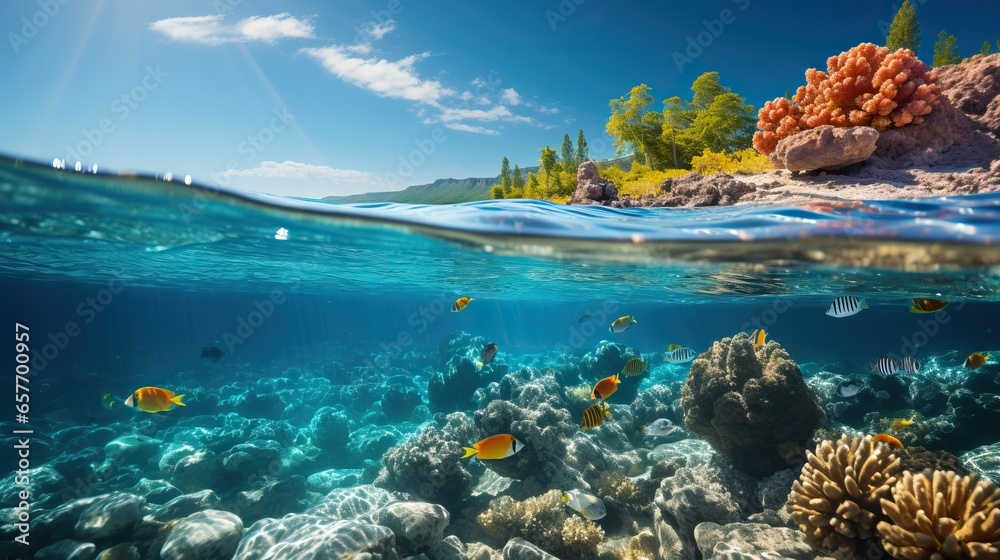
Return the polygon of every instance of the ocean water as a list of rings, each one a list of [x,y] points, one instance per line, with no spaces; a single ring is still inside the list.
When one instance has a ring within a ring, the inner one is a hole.
[[[565,477],[506,478],[507,490],[480,491],[509,471],[476,459],[456,459],[483,434],[492,400],[526,399],[516,388],[536,383],[558,414],[558,422],[522,402],[516,408],[532,426],[547,421],[578,449],[586,444],[620,475],[648,480],[658,445],[702,439],[685,429],[679,395],[691,365],[666,363],[667,345],[678,344],[702,353],[722,339],[761,328],[793,358],[826,414],[826,429],[873,435],[898,418],[913,418],[916,426],[893,433],[907,446],[986,457],[972,467],[995,479],[1000,437],[1000,247],[1000,195],[983,195],[908,201],[696,209],[619,209],[561,206],[535,201],[498,201],[439,207],[375,204],[345,206],[189,185],[182,180],[81,173],[7,158],[0,160],[0,288],[7,331],[8,405],[1,417],[7,477],[0,482],[6,556],[23,559],[63,538],[91,544],[95,553],[120,545],[152,558],[157,536],[135,530],[172,498],[210,490],[217,499],[200,508],[233,512],[249,533],[267,530],[252,523],[368,495],[372,511],[387,500],[440,502],[451,514],[446,534],[502,550],[508,539],[477,529],[476,519],[498,495],[523,500],[550,490],[568,490]],[[640,356],[652,366],[643,376],[621,378],[619,394],[608,399],[612,415],[601,428],[580,431],[581,403],[571,393],[623,368],[626,356]],[[422,431],[469,437],[420,450],[432,463],[415,462],[413,479],[377,480],[391,453]],[[651,501],[627,515],[613,511],[599,523],[606,542],[631,539],[635,527],[654,527]],[[82,499],[114,493],[128,504],[108,507],[125,528],[81,529]],[[140,387],[159,387],[183,396],[185,406],[154,414],[125,406],[124,401]],[[428,487],[419,470],[458,464],[471,476],[449,495]],[[881,356],[915,356],[921,371],[880,379],[868,366]],[[844,319],[825,315],[835,297],[863,297],[869,308]],[[650,407],[681,430],[660,440],[637,433],[651,418]],[[213,456],[206,473],[185,476],[177,462],[197,453]],[[572,462],[577,486],[600,495],[598,474]],[[911,297],[949,301],[941,313],[910,313]],[[534,431],[506,423],[525,446],[544,445]],[[839,397],[834,388],[851,378],[866,388],[856,397]],[[624,333],[609,332],[612,320],[630,314],[638,322]],[[291,558],[324,558],[325,548],[304,544]],[[474,365],[488,341],[500,348],[492,364]],[[987,354],[988,363],[973,371],[963,365],[973,351]],[[213,556],[250,558],[246,536],[239,546]],[[451,312],[452,302],[465,295],[474,299],[460,312]],[[75,502],[70,521],[48,515]],[[201,356],[208,346],[223,351],[216,363]],[[420,547],[404,550],[397,533],[396,555],[416,556]],[[17,523],[28,510],[31,531]],[[31,545],[12,542],[29,531]],[[613,455],[636,456],[627,466]]]

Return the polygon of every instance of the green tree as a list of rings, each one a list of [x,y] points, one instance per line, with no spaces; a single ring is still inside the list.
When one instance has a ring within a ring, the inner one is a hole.
[[[915,7],[911,0],[905,0],[897,12],[890,26],[886,44],[891,53],[900,48],[907,48],[918,54],[921,38]]]
[[[934,67],[938,67],[956,63],[962,60],[957,51],[957,39],[952,35],[948,34],[945,30],[941,30],[936,43],[932,63]]]
[[[509,162],[508,158],[504,157],[502,161],[501,167],[500,178],[500,183],[504,190],[509,190],[511,187],[511,174]]]
[[[576,150],[574,160],[578,168],[580,164],[589,159],[589,151],[588,144],[582,129],[579,129],[576,145]],[[999,40],[997,44],[1000,44]]]
[[[707,109],[718,96],[728,92],[729,89],[721,85],[719,73],[714,71],[704,73],[697,77],[690,88],[694,92],[691,103],[691,108],[697,111]]]
[[[543,198],[548,196],[553,189],[553,175],[557,170],[557,159],[556,150],[548,146],[546,146],[540,149],[541,155],[539,160],[541,173],[544,175],[544,192],[541,193]]]
[[[613,137],[617,155],[621,156],[631,151],[637,159],[644,161],[651,169],[655,169],[654,154],[661,149],[662,115],[649,109],[653,102],[649,86],[641,84],[632,88],[628,96],[610,100],[611,115],[606,125],[607,132]]]
[[[492,187],[491,192],[491,199],[504,199],[505,197],[504,186],[497,184]]]
[[[999,53],[1000,51],[1000,39],[998,39],[996,45],[997,43],[997,49]]]
[[[513,171],[512,184],[512,191],[523,191],[524,185],[525,185],[523,176],[521,171],[516,164]]]
[[[984,41],[981,48],[980,54],[985,55],[989,55],[991,50],[991,46],[989,42],[990,41]]]
[[[573,146],[572,142],[568,134],[564,134],[564,136],[560,151],[560,160],[564,169],[568,172],[575,172],[576,168],[574,157]]]

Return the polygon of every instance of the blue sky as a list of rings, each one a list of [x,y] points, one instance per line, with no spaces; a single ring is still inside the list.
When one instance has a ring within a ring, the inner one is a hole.
[[[0,12],[6,42],[0,49],[0,65],[7,79],[0,95],[6,113],[0,131],[0,152],[43,161],[64,158],[70,168],[77,158],[100,169],[188,175],[201,183],[307,197],[397,189],[443,177],[495,176],[502,156],[521,166],[537,165],[540,145],[558,146],[564,134],[585,130],[594,158],[612,157],[613,149],[604,131],[609,101],[640,83],[649,83],[658,102],[675,94],[689,99],[691,82],[703,71],[720,71],[722,82],[756,106],[802,84],[807,67],[824,67],[826,58],[867,40],[880,43],[899,2],[865,1],[837,3],[837,10],[823,10],[830,3],[766,3],[760,0],[609,2],[602,0],[510,0],[502,3],[404,0],[281,1],[229,0],[37,0],[2,2]],[[961,55],[976,54],[984,40],[1000,40],[1000,2],[917,1],[923,41],[919,56],[929,63],[939,29],[956,34]]]

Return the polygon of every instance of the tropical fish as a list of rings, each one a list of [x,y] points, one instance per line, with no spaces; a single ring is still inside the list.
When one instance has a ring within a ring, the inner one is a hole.
[[[912,304],[910,308],[910,313],[932,313],[945,308],[949,303],[948,301],[936,299],[923,299],[913,298],[911,300]]]
[[[864,386],[864,384],[849,380],[847,380],[840,383],[837,389],[837,393],[840,397],[847,398],[855,396]]]
[[[615,320],[610,326],[609,331],[613,333],[620,333],[628,330],[632,325],[638,323],[633,316],[622,316]]]
[[[102,405],[104,409],[110,410],[114,409],[114,407],[118,405],[118,401],[109,393],[105,393],[102,397]]]
[[[631,359],[626,363],[621,372],[622,373],[629,377],[640,375],[649,369],[649,363],[645,362],[642,358],[637,357]]]
[[[478,366],[481,367],[484,365],[492,363],[498,351],[498,345],[491,342],[485,346],[481,353],[480,361],[478,362]]]
[[[590,396],[591,400],[599,398],[605,400],[615,392],[620,381],[619,374],[616,373],[597,382],[592,391]]]
[[[671,351],[665,356],[664,361],[675,364],[686,363],[691,361],[698,355],[693,349],[686,347],[680,347],[682,348],[677,348]]]
[[[757,329],[750,335],[750,339],[756,348],[762,347],[764,345],[767,334],[764,329]]]
[[[901,369],[909,374],[915,374],[919,373],[921,365],[917,360],[910,356],[903,356],[901,363]]]
[[[678,430],[668,418],[659,418],[643,428],[642,429],[642,434],[646,436],[661,437],[669,436]]]
[[[884,356],[876,359],[875,364],[869,363],[871,372],[876,374],[883,378],[894,375],[900,371],[899,364],[896,360],[890,357]]]
[[[584,412],[580,425],[583,430],[594,428],[600,426],[605,420],[605,418],[610,418],[610,408],[607,403],[603,402],[588,407]]]
[[[452,304],[451,309],[452,312],[457,312],[462,310],[474,299],[468,296],[464,296],[459,298]]]
[[[964,364],[966,368],[974,370],[978,368],[985,363],[986,363],[989,358],[988,355],[981,353],[977,352],[970,355],[967,359]]]
[[[847,317],[857,313],[864,309],[868,308],[864,298],[860,298],[853,296],[842,296],[835,299],[825,314],[837,318]]]
[[[880,442],[885,443],[893,447],[896,447],[902,449],[903,445],[900,440],[890,435],[886,434],[879,434],[872,437],[872,442]]]
[[[212,346],[214,347],[203,347],[201,353],[201,358],[208,359],[212,361],[212,363],[217,363],[224,354],[220,348]]]
[[[907,419],[900,419],[891,424],[891,428],[896,431],[901,430],[915,423],[913,420]]]
[[[669,344],[668,347],[668,352],[671,352],[675,350],[683,347],[682,345],[678,344]]]
[[[471,457],[475,455],[482,460],[489,460],[500,459],[512,456],[523,448],[525,445],[510,434],[499,434],[484,439],[476,443],[471,447],[463,447],[465,453],[462,457],[463,459]]]
[[[135,391],[126,399],[125,404],[144,412],[156,413],[170,410],[176,406],[187,406],[182,401],[183,395],[175,395],[175,393],[169,390],[155,387],[143,387]]]
[[[591,521],[598,520],[606,516],[606,507],[602,500],[596,496],[576,490],[571,490],[562,494],[561,499],[562,503],[581,514],[586,519]]]
[[[579,318],[578,323],[581,324],[594,321],[595,319],[596,318],[591,315],[587,314],[584,314]]]

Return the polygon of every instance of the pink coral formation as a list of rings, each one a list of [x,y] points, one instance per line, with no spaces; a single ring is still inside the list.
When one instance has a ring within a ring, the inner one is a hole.
[[[869,126],[878,130],[920,123],[938,102],[939,93],[934,74],[908,49],[899,49],[891,54],[887,48],[868,43],[864,43],[828,60],[826,72],[810,68],[806,73],[807,85],[799,87],[792,99],[780,98],[767,102],[759,111],[758,131],[753,138],[754,147],[763,154],[770,155],[779,141],[800,131],[824,125],[845,126]]]

